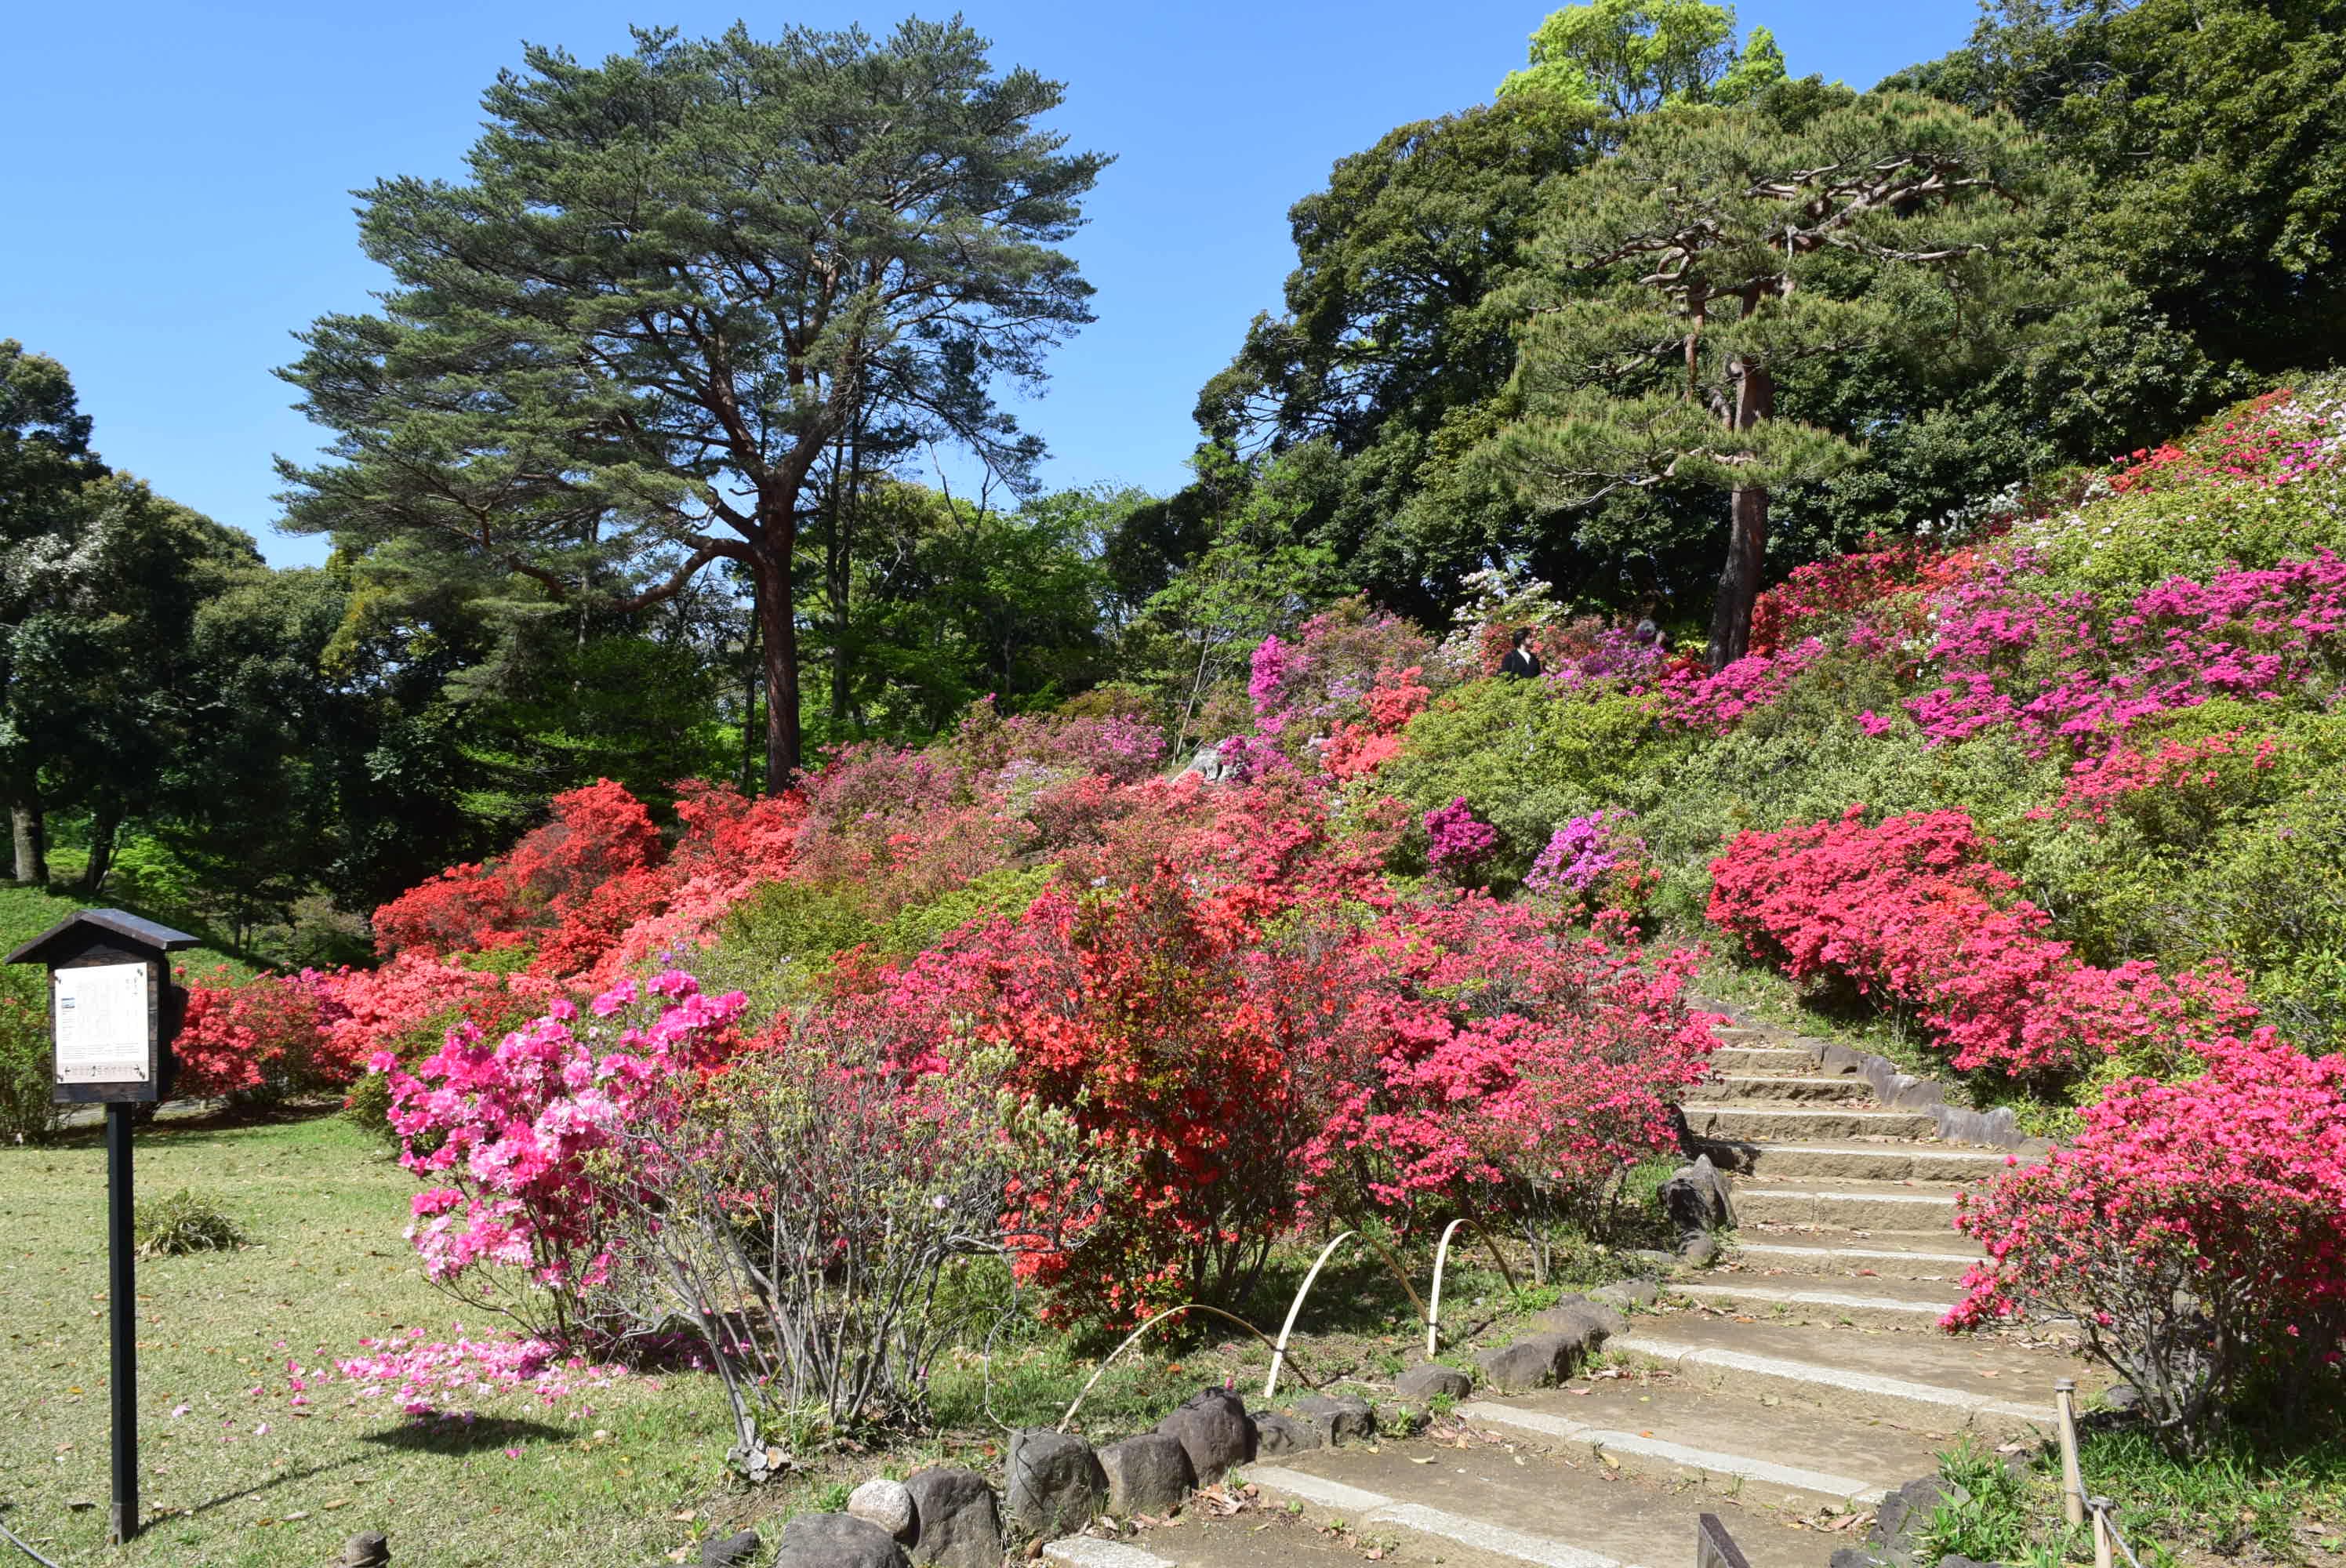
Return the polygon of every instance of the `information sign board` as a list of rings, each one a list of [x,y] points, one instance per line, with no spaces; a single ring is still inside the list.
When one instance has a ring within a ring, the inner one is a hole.
[[[150,993],[152,968],[144,962],[85,965],[53,970],[56,1082],[84,1084],[145,1083],[150,1074]]]

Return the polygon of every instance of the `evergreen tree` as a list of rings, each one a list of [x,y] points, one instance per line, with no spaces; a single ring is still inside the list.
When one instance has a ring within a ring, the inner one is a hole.
[[[2090,202],[2077,227],[2076,266],[2127,277],[2147,293],[2153,310],[2192,332],[2217,360],[2240,359],[2264,372],[2334,362],[2346,341],[2346,0],[1995,0],[1964,49],[1894,76],[1882,85],[1931,93],[1976,111],[2008,110],[2086,179]]]
[[[2018,127],[1910,96],[1860,99],[1788,127],[1763,112],[1690,107],[1664,109],[1634,125],[1617,153],[1551,190],[1550,217],[1535,247],[1539,265],[1516,296],[1526,318],[1515,382],[1521,415],[1487,445],[1487,459],[1544,508],[1585,507],[1627,491],[1711,487],[1729,492],[1729,540],[1714,604],[1708,655],[1714,668],[1743,656],[1765,561],[1771,490],[1831,475],[1856,455],[1844,435],[1776,414],[1777,376],[1789,365],[1882,347],[1919,334],[1989,335],[2010,331],[2013,317],[1998,305],[1997,250],[2028,233],[2025,203],[2038,178]]]
[[[0,339],[0,794],[11,819],[15,880],[46,884],[47,875],[45,809],[39,779],[40,751],[34,728],[24,716],[25,706],[40,698],[26,685],[23,667],[41,583],[34,572],[34,561],[69,541],[84,520],[81,495],[83,485],[106,471],[90,446],[91,420],[80,412],[69,374],[57,361],[26,351],[19,341]]]
[[[549,600],[635,609],[676,595],[710,561],[735,562],[752,585],[767,691],[766,782],[780,788],[800,761],[797,539],[826,494],[821,474],[861,430],[965,443],[994,472],[1020,479],[1039,451],[991,397],[994,378],[1038,382],[1046,350],[1086,320],[1088,288],[1058,249],[1106,158],[1075,153],[1033,122],[1060,103],[1060,87],[1023,69],[994,75],[984,41],[961,24],[906,23],[888,38],[795,28],[764,44],[739,25],[714,41],[643,31],[633,52],[586,67],[558,51],[535,47],[484,97],[489,120],[462,183],[393,178],[362,194],[362,242],[394,277],[381,314],[327,316],[302,337],[307,352],[284,372],[337,438],[325,465],[284,466],[294,527],[333,531],[357,547],[400,536],[530,579]]]

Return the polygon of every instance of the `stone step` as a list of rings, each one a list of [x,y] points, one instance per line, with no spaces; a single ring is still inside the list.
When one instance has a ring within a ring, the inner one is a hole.
[[[1769,1180],[1828,1178],[1958,1183],[1983,1183],[2007,1169],[2007,1156],[2000,1151],[1945,1144],[1908,1141],[1814,1143],[1754,1141],[1747,1139],[1706,1138],[1705,1150],[1719,1168]]]
[[[1765,1274],[1719,1269],[1698,1278],[1672,1283],[1668,1288],[1674,1294],[1703,1307],[1776,1321],[1930,1330],[1962,1295],[1952,1281],[1876,1277],[1864,1278],[1810,1273]]]
[[[1246,1467],[1244,1479],[1274,1498],[1298,1502],[1309,1520],[1341,1521],[1358,1536],[1398,1535],[1405,1550],[1412,1543],[1431,1547],[1444,1563],[1494,1562],[1554,1568],[1676,1568],[1694,1558],[1697,1518],[1706,1512],[1721,1517],[1740,1543],[1763,1541],[1782,1531],[1770,1516],[1699,1488],[1678,1493],[1606,1464],[1595,1454],[1508,1451],[1535,1445],[1520,1442],[1451,1448],[1430,1443],[1359,1445]]]
[[[1923,1246],[1898,1247],[1875,1235],[1846,1245],[1790,1244],[1739,1236],[1729,1257],[1760,1268],[1774,1268],[1823,1277],[1957,1280],[1973,1263],[1984,1261],[1984,1251],[1961,1249],[1973,1244],[1951,1232],[1945,1238],[1947,1249],[1934,1250]]]
[[[1683,1106],[1689,1130],[1696,1136],[1738,1141],[1829,1142],[1849,1138],[1884,1137],[1928,1139],[1935,1138],[1937,1123],[1928,1114],[1858,1107],[1853,1105],[1708,1101]]]
[[[1923,1431],[2009,1433],[2049,1428],[2053,1421],[2052,1384],[2059,1377],[2074,1377],[2084,1386],[2094,1379],[2077,1358],[1991,1339],[1960,1339],[1937,1333],[1739,1321],[1677,1314],[1606,1342],[1608,1359],[1668,1369],[1696,1386],[1762,1400],[1769,1396],[1839,1414],[1885,1420]]]
[[[1853,1075],[1810,1075],[1719,1074],[1707,1081],[1707,1087],[1725,1100],[1750,1103],[1781,1101],[1831,1105],[1848,1104],[1871,1106],[1876,1103],[1872,1086],[1865,1079]]]
[[[1883,1422],[1858,1420],[1782,1401],[1764,1406],[1760,1400],[1692,1386],[1682,1379],[1644,1375],[1578,1379],[1561,1390],[1464,1402],[1454,1413],[1476,1428],[1502,1430],[1570,1454],[1595,1452],[1612,1456],[1623,1468],[1676,1486],[1690,1481],[1748,1505],[1789,1508],[1806,1514],[1833,1502],[1863,1507],[1910,1478],[1934,1471],[1943,1435],[1906,1431]]]
[[[1953,1189],[1942,1184],[1911,1186],[1896,1182],[1821,1181],[1795,1183],[1736,1183],[1730,1195],[1735,1218],[1739,1225],[1809,1225],[1840,1230],[1885,1230],[1914,1233],[1951,1227],[1955,1209]]]
[[[1321,1531],[1300,1515],[1289,1512],[1283,1500],[1265,1494],[1248,1509],[1226,1518],[1193,1506],[1174,1520],[1118,1541],[1081,1535],[1047,1543],[1042,1549],[1040,1561],[1064,1568],[1361,1568],[1364,1552]],[[1376,1532],[1385,1546],[1381,1563],[1428,1568],[1523,1568],[1520,1558],[1464,1550],[1454,1543],[1429,1537],[1402,1541],[1397,1531]]]
[[[1812,1074],[1819,1070],[1814,1054],[1804,1048],[1753,1044],[1721,1044],[1713,1049],[1709,1060],[1714,1069],[1727,1073],[1777,1073],[1791,1074]]]

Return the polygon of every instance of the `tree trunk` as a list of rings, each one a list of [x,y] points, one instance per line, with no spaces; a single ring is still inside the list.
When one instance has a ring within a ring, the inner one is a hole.
[[[10,805],[14,844],[15,881],[46,887],[49,876],[46,854],[46,822],[37,793],[27,788],[25,798]]]
[[[744,706],[742,719],[742,747],[741,783],[744,793],[753,798],[757,795],[760,782],[760,770],[755,763],[758,755],[757,734],[760,647],[759,626],[754,608],[755,590],[753,585],[753,609],[745,641]]]
[[[94,898],[99,894],[110,868],[119,828],[119,812],[110,807],[100,806],[94,811],[90,827],[87,861],[80,886],[86,895]]]
[[[767,702],[765,789],[768,794],[778,794],[790,786],[800,768],[800,691],[791,573],[795,525],[788,521],[768,524],[763,548],[754,546],[750,563],[762,648]]]
[[[1765,485],[1739,485],[1730,493],[1730,531],[1726,561],[1719,582],[1708,651],[1708,666],[1715,672],[1749,653],[1752,611],[1760,589],[1767,544],[1770,495]],[[1739,367],[1732,428],[1743,432],[1772,413],[1773,392],[1772,374],[1766,367],[1746,364]]]
[[[849,717],[852,667],[850,647],[852,554],[852,506],[860,494],[862,449],[860,420],[856,430],[842,437],[832,461],[831,520],[826,552],[826,592],[832,610],[833,630],[831,656],[829,709],[834,729],[843,728]],[[839,469],[842,457],[849,463],[843,487]]]

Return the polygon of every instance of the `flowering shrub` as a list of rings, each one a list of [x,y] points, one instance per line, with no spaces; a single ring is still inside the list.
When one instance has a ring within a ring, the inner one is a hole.
[[[1886,1000],[1912,1006],[1962,1070],[1994,1067],[2010,1074],[2064,1075],[2089,1070],[2108,1056],[2169,1064],[2188,1060],[2195,1043],[2244,1024],[2258,1014],[2239,981],[2220,964],[2169,977],[2140,961],[2103,971],[2076,961],[2067,943],[2051,938],[2045,911],[2014,894],[2015,882],[1986,860],[1985,846],[1967,815],[1957,811],[1910,813],[1868,827],[1859,806],[1839,820],[1769,833],[1741,833],[1712,865],[1711,920],[1744,940],[1752,954],[1782,964],[1795,979],[1834,973]]]
[[[1747,655],[1713,674],[1682,666],[1668,669],[1657,689],[1659,714],[1667,723],[1700,733],[1721,734],[1732,728],[1753,711],[1773,705],[1798,676],[1826,651],[1822,639],[1811,637],[1777,655]]]
[[[1639,927],[1660,875],[1644,860],[1645,843],[1627,830],[1637,813],[1624,809],[1603,809],[1573,819],[1553,835],[1525,879],[1527,890],[1562,899],[1576,917],[1595,922],[1600,930],[1624,934]]]
[[[622,787],[607,779],[555,797],[547,823],[521,839],[500,862],[452,868],[379,909],[373,917],[378,948],[387,957],[409,949],[429,955],[525,943],[537,929],[560,925],[575,911],[581,911],[613,881],[649,869],[660,856],[659,836],[644,807]]]
[[[1941,684],[1904,703],[1933,743],[1957,742],[1993,728],[2010,728],[2040,754],[2059,745],[2090,756],[2108,749],[2131,726],[2219,697],[2267,702],[2325,687],[2335,679],[2346,613],[2346,561],[2327,553],[2259,570],[2227,569],[2201,582],[2174,577],[2139,594],[2105,627],[2096,627],[2086,595],[2050,596],[2017,585],[2020,567],[2000,566],[1951,590],[1935,605],[1936,632],[1927,654]]]
[[[1476,820],[1464,797],[1455,797],[1448,804],[1425,812],[1421,821],[1428,838],[1427,861],[1432,869],[1464,882],[1498,843],[1498,835],[1490,826]]]
[[[2076,1319],[2091,1353],[2135,1386],[2161,1426],[2185,1429],[2227,1410],[2263,1385],[2311,1375],[2335,1380],[2346,1324],[2346,1056],[2309,1057],[2260,1031],[2245,1040],[2226,1036],[2201,1044],[2206,1074],[2175,1084],[2127,1079],[2083,1113],[2082,1131],[2039,1164],[2013,1169],[1983,1190],[1962,1195],[1956,1226],[1985,1246],[1990,1258],[1965,1276],[1965,1299],[1947,1316],[1948,1327],[1971,1328],[2007,1316],[2057,1314]]]
[[[597,1295],[598,1307],[638,1329],[657,1334],[678,1320],[691,1326],[733,1405],[735,1463],[754,1479],[772,1473],[765,1427],[870,1420],[922,1414],[929,1376],[967,1323],[939,1290],[945,1269],[959,1259],[1015,1248],[1031,1264],[1056,1247],[1058,1239],[1005,1217],[1005,1195],[1068,1190],[1061,1177],[1081,1162],[1069,1122],[1003,1087],[1009,1064],[999,1051],[975,1050],[950,1069],[930,1057],[907,1069],[888,1061],[889,1038],[818,1020],[738,1063],[719,1094],[696,1096],[680,1117],[656,1101],[637,1114],[603,1161],[620,1211],[626,1264]]]
[[[266,1092],[279,1095],[346,1084],[356,1073],[356,1066],[333,1049],[338,1042],[323,1030],[320,979],[313,971],[289,977],[260,977],[243,984],[234,983],[224,966],[215,972],[214,983],[191,985],[180,1028],[172,1046],[178,1070],[173,1092],[190,1097]]]
[[[1565,1223],[1595,1234],[1627,1168],[1677,1145],[1671,1106],[1703,1074],[1711,1044],[1708,1019],[1686,1009],[1681,990],[1695,956],[1684,951],[1648,963],[1635,950],[1556,940],[1540,911],[1473,895],[1428,906],[1397,905],[1366,928],[1304,925],[1290,952],[1310,958],[1283,967],[1280,994],[1310,1032],[1305,1084],[1316,1131],[1301,1154],[1314,1205],[1349,1218],[1372,1206],[1398,1224],[1484,1208],[1511,1218],[1540,1250]]]
[[[1255,719],[1251,746],[1220,742],[1225,761],[1238,760],[1244,777],[1260,776],[1272,749],[1297,765],[1311,767],[1312,742],[1331,746],[1349,777],[1370,771],[1394,748],[1374,743],[1394,733],[1423,706],[1437,684],[1429,658],[1433,645],[1408,623],[1354,600],[1305,620],[1291,638],[1267,637],[1251,655],[1248,692]],[[1362,759],[1368,749],[1379,753],[1373,760]]]
[[[607,1228],[612,1196],[591,1180],[586,1163],[628,1117],[678,1079],[696,1079],[716,1070],[732,1052],[742,996],[706,997],[692,976],[671,970],[641,985],[628,979],[592,1000],[586,1023],[569,1002],[557,1001],[534,1023],[491,1044],[471,1025],[453,1031],[442,1049],[410,1072],[385,1052],[370,1064],[389,1077],[391,1123],[403,1143],[401,1164],[435,1185],[415,1196],[409,1235],[434,1281],[452,1287],[486,1263],[521,1269],[549,1302],[557,1322],[569,1321],[578,1290],[606,1279],[612,1261]],[[515,1316],[528,1316],[532,1298],[505,1303]]]
[[[1113,1195],[1051,1186],[1010,1194],[1017,1228],[1040,1235],[1072,1227],[1081,1246],[1020,1253],[1021,1274],[1045,1288],[1059,1318],[1117,1323],[1190,1295],[1224,1301],[1244,1293],[1295,1213],[1290,1161],[1306,1130],[1290,1084],[1290,1043],[1262,987],[1270,977],[1254,956],[1246,885],[1200,894],[1168,866],[1114,897],[1081,899],[1063,890],[1046,893],[1018,920],[984,923],[791,1028],[794,1035],[879,1041],[905,1071],[939,1072],[974,1051],[1006,1052],[1006,1082],[1042,1106],[1066,1112],[1107,1162],[1132,1174]]]

